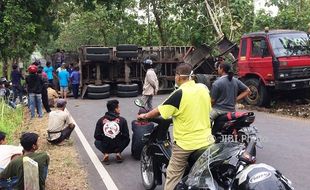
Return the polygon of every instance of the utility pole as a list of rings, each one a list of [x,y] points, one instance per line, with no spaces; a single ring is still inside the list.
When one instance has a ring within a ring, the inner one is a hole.
[[[147,10],[148,14],[147,12],[148,20],[148,46],[151,46],[150,31],[150,0],[148,0],[148,9]]]

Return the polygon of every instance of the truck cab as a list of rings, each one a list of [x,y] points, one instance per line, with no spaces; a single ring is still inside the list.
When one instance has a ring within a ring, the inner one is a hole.
[[[248,104],[260,106],[268,105],[274,92],[279,91],[290,91],[301,90],[310,91],[310,57],[309,34],[300,31],[290,30],[267,30],[262,32],[256,32],[243,35],[240,41],[237,69],[239,78],[251,89],[252,94],[245,99]]]

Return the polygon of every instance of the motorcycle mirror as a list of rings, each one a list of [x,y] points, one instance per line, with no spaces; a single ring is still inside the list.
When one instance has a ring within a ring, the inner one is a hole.
[[[135,105],[136,105],[141,108],[146,108],[144,106],[144,102],[140,99],[138,98],[134,100]]]

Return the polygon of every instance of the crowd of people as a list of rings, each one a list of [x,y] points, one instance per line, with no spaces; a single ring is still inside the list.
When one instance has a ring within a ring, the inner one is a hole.
[[[65,140],[69,139],[75,126],[71,117],[65,109],[67,102],[67,93],[69,88],[72,89],[73,97],[77,99],[79,97],[80,77],[79,68],[73,64],[67,65],[64,61],[63,53],[57,49],[56,57],[56,61],[53,66],[50,61],[47,61],[45,66],[38,61],[33,62],[27,69],[26,73],[23,73],[16,63],[12,67],[11,77],[13,96],[13,103],[23,105],[23,96],[28,96],[28,108],[30,112],[30,119],[37,117],[42,119],[44,111],[48,114],[47,133],[47,142],[53,145],[63,145]],[[39,173],[39,185],[40,189],[45,189],[45,181],[48,173],[49,155],[45,152],[37,152],[40,142],[39,134],[28,132],[23,133],[20,138],[20,142],[18,146],[7,144],[5,132],[0,131],[0,189],[23,189],[24,185],[24,179],[23,158],[27,157],[38,163]],[[0,84],[4,87],[4,83]],[[24,85],[22,84],[24,79]]]
[[[153,96],[157,94],[158,90],[158,81],[152,60],[145,61],[147,71],[143,87],[142,97],[146,107],[138,111],[137,120],[132,121],[132,132],[133,130],[131,153],[134,158],[139,159],[143,145],[143,142],[136,139],[141,139],[141,132],[135,132],[142,129],[143,133],[151,132],[154,127],[153,123],[147,121],[148,119],[160,116],[165,119],[173,117],[173,138],[172,155],[167,170],[167,174],[164,189],[169,190],[173,189],[182,177],[186,167],[188,157],[195,151],[208,146],[214,142],[212,135],[212,122],[218,115],[229,112],[234,111],[236,102],[247,96],[250,92],[249,88],[231,74],[231,65],[223,62],[219,64],[217,68],[220,78],[214,82],[210,91],[207,86],[192,79],[193,74],[191,65],[183,63],[177,66],[175,76],[175,83],[178,88],[161,104],[153,109],[152,100]],[[74,98],[78,98],[79,78],[79,70],[76,68],[68,72],[63,63],[58,70],[58,75],[55,75],[54,69],[48,61],[45,67],[40,70],[36,65],[31,65],[28,70],[29,75],[25,78],[30,101],[31,119],[37,113],[39,117],[43,116],[41,105],[42,102],[47,100],[47,105],[55,104],[56,110],[45,109],[49,114],[49,118],[47,130],[47,141],[54,145],[62,145],[65,140],[69,138],[75,127],[75,125],[69,113],[65,110],[67,102],[67,94],[70,78],[71,81]],[[122,153],[130,142],[130,138],[127,120],[121,116],[121,110],[119,101],[115,99],[107,101],[107,111],[96,123],[94,135],[94,143],[96,148],[103,154],[102,162],[108,165],[111,159],[111,154],[115,154],[115,159],[117,163],[121,163],[124,159]],[[29,156],[39,163],[40,183],[40,187],[43,187],[47,172],[49,157],[46,153],[35,153],[38,147],[38,135],[34,133],[26,133],[21,136],[20,142],[21,146],[5,145],[5,134],[0,132],[0,150],[6,150],[5,158],[0,155],[0,179],[4,180],[16,176],[18,177],[17,184],[22,185],[21,175],[19,166],[22,164],[20,157],[25,156]],[[57,97],[58,93],[53,90],[53,86],[55,77],[59,78],[59,85],[61,93],[60,98]],[[16,90],[22,77],[15,71],[14,75],[20,80],[16,79]],[[53,101],[49,101],[52,96]]]

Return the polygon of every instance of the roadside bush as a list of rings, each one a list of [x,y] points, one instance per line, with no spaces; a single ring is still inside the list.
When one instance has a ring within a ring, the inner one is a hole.
[[[0,131],[2,131],[6,133],[7,135],[7,140],[8,142],[12,142],[13,140],[14,132],[21,126],[23,119],[23,108],[21,107],[19,107],[15,109],[11,108],[4,102],[0,98]]]

